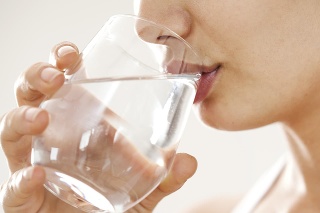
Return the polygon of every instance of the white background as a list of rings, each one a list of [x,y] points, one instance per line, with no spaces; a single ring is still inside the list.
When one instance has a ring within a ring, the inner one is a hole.
[[[56,43],[67,40],[76,43],[81,51],[108,18],[112,15],[122,13],[132,13],[132,1],[124,0],[92,0],[88,1],[72,0],[57,0],[53,1],[43,0],[0,0],[0,83],[1,87],[0,94],[0,115],[5,113],[16,106],[14,97],[13,84],[18,75],[32,64],[39,61],[47,61],[50,49]],[[226,132],[210,129],[199,122],[192,112],[183,137],[179,151],[190,153],[198,159],[199,165],[197,173],[186,184],[181,190],[163,200],[155,211],[157,213],[177,213],[206,198],[240,194],[246,191],[263,172],[277,160],[285,148],[284,139],[279,126],[274,125],[250,131],[234,132]],[[9,175],[4,156],[1,151],[0,158],[0,182],[5,181]]]

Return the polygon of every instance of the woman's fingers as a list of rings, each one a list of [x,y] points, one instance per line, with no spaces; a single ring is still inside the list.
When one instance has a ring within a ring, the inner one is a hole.
[[[42,204],[45,197],[44,195],[45,191],[44,190],[43,185],[45,181],[45,172],[43,168],[39,167],[29,167],[18,171],[11,176],[8,182],[4,183],[1,187],[0,197],[3,208],[7,213],[14,212],[38,212]]]
[[[34,64],[27,70],[21,74],[15,84],[16,98],[19,106],[26,105],[34,106],[38,106],[44,98],[46,96],[50,96],[60,88],[64,82],[64,78],[63,71],[71,67],[78,61],[80,56],[77,47],[71,43],[67,42],[63,42],[55,46],[52,50],[50,56],[50,63],[46,63],[42,62]]]
[[[144,213],[151,212],[160,201],[165,197],[181,188],[186,181],[196,172],[197,167],[197,163],[196,159],[192,156],[184,153],[178,153],[176,157],[173,165],[170,172],[165,180],[145,199],[136,207],[138,212]],[[127,212],[130,213],[130,210]]]
[[[50,54],[49,63],[61,70],[64,71],[70,71],[68,70],[75,67],[81,58],[77,46],[70,42],[65,41],[67,42],[62,42],[58,44],[53,47]],[[69,72],[68,72],[67,74],[73,74]]]
[[[41,102],[45,96],[48,96],[55,92],[64,82],[64,76],[62,72],[55,68],[51,65],[47,63],[40,62],[31,66],[28,70],[22,73],[16,81],[15,86],[16,98],[19,106],[26,105],[34,106],[38,106]]]
[[[39,108],[35,108],[26,106],[22,106],[24,107],[17,108],[8,113],[2,118],[0,127],[1,145],[4,152],[7,158],[9,165],[11,171],[14,172],[30,164],[29,160],[30,156],[31,148],[31,135],[40,134],[46,127],[48,125],[49,117],[47,112]]]

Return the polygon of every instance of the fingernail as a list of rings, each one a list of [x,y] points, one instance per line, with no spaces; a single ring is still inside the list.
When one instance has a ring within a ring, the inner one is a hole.
[[[25,119],[30,122],[34,122],[36,118],[38,115],[42,110],[37,108],[28,108],[25,112]]]
[[[43,69],[40,76],[43,81],[48,82],[49,82],[53,80],[59,75],[61,74],[61,72],[53,68],[49,67],[48,67],[44,69]]]
[[[57,54],[58,57],[62,57],[71,53],[76,53],[76,50],[71,46],[65,45],[67,46],[63,46],[58,49]]]
[[[26,169],[25,170],[23,173],[23,177],[27,180],[31,180],[34,172],[34,168],[32,167],[30,167]]]

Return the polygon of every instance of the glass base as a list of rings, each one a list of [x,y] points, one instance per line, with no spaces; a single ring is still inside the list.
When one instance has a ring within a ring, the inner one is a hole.
[[[109,213],[114,213],[115,209],[108,199],[100,193],[84,183],[70,176],[64,174],[56,170],[50,168],[45,168],[46,172],[47,180],[44,185],[46,189],[62,200],[71,205],[85,212],[96,213],[100,212]]]

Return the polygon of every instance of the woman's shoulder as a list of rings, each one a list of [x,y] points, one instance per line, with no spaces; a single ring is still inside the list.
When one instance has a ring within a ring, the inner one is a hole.
[[[263,174],[249,191],[243,195],[226,197],[213,198],[200,203],[195,206],[191,209],[183,213],[210,213],[214,212],[225,213],[235,212],[233,213],[242,212],[251,212],[264,196],[273,185],[276,180],[283,169],[286,161],[286,154],[279,158],[274,165]]]

